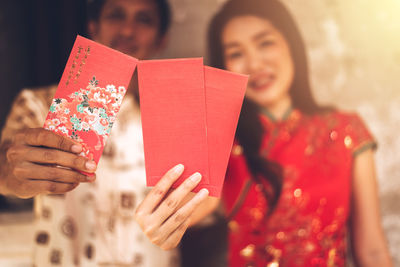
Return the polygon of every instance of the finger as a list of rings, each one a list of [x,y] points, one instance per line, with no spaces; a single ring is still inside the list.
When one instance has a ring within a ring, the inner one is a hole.
[[[80,184],[76,183],[71,183],[73,184],[65,183],[61,183],[48,181],[36,180],[27,180],[26,182],[22,184],[22,190],[26,192],[32,192],[32,195],[45,194],[63,194],[72,190],[78,186]]]
[[[193,190],[201,180],[201,173],[195,173],[187,179],[167,197],[159,206],[151,216],[158,219],[156,220],[162,223],[176,211],[180,204],[187,194]]]
[[[161,249],[165,250],[169,250],[174,248],[177,247],[177,246],[182,238],[183,235],[186,231],[190,224],[190,220],[186,220],[181,224],[179,226],[161,245],[159,245]]]
[[[142,214],[147,214],[151,213],[160,202],[173,184],[180,176],[183,173],[184,167],[182,164],[178,164],[167,172],[153,188],[145,198],[139,206],[136,211],[136,216],[139,220],[142,216]]]
[[[27,162],[25,162],[18,165],[14,168],[14,174],[17,178],[22,179],[27,179],[44,180],[58,182],[66,183],[70,183],[93,182],[96,177],[95,175],[87,176],[76,171],[69,169],[53,166],[45,166]]]
[[[27,129],[17,134],[16,138],[17,142],[21,142],[28,145],[35,146],[43,146],[57,149],[74,153],[80,153],[82,150],[82,145],[76,142],[69,138],[60,135],[48,130],[41,128],[34,128],[32,129]]]
[[[47,148],[29,147],[24,155],[24,159],[28,161],[37,163],[54,164],[78,170],[87,172],[92,173],[96,170],[96,164],[93,160],[89,160],[84,157],[74,154],[67,152],[61,151],[54,149]]]
[[[164,242],[168,237],[170,235],[175,231],[176,231],[176,227],[181,225],[185,221],[189,220],[192,214],[200,204],[201,204],[206,200],[209,193],[207,189],[201,189],[193,198],[177,211],[173,215],[167,219],[157,232],[157,235],[159,235],[160,242]]]

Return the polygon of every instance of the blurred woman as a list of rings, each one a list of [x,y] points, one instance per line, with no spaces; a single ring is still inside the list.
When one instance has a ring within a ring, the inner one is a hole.
[[[223,202],[229,223],[229,266],[345,266],[347,256],[347,236],[351,237],[355,260],[361,266],[392,266],[381,225],[373,155],[376,143],[360,118],[355,114],[341,112],[332,107],[324,107],[317,104],[312,96],[309,80],[308,67],[304,43],[296,24],[286,8],[276,0],[232,0],[227,2],[212,20],[209,29],[209,47],[212,66],[250,75],[249,82],[224,187]],[[199,209],[187,216],[203,217],[203,209]],[[157,231],[147,231],[149,238],[157,240]],[[170,214],[183,214],[177,209]],[[176,240],[180,239],[180,235],[175,235]],[[142,208],[148,205],[145,200]],[[182,199],[175,195],[178,202]]]

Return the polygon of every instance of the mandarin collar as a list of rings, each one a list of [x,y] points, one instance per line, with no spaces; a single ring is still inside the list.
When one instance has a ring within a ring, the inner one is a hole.
[[[265,116],[274,124],[286,121],[290,118],[294,110],[292,106],[289,106],[289,107],[284,113],[281,120],[280,120],[273,115],[269,110],[265,108],[261,108],[260,111],[261,114]]]

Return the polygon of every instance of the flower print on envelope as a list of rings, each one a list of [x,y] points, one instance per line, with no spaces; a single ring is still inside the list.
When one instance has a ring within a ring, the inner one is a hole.
[[[107,140],[126,91],[125,86],[108,85],[104,88],[98,86],[99,82],[94,75],[85,89],[81,89],[69,95],[68,99],[60,98],[54,98],[50,107],[50,111],[45,121],[44,128],[51,130],[62,135],[67,136],[79,142],[83,145],[83,151],[81,155],[94,160],[97,162],[99,158]]]

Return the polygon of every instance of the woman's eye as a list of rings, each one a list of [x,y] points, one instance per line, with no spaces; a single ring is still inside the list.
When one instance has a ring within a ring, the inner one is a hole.
[[[274,42],[269,40],[264,40],[266,41],[263,41],[258,45],[263,48],[268,47],[274,44]]]

